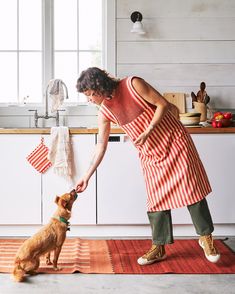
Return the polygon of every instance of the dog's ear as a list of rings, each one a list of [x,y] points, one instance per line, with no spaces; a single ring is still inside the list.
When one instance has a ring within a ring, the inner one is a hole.
[[[58,196],[56,196],[55,201],[56,204],[58,205],[58,204],[60,197]]]
[[[64,208],[66,208],[67,203],[66,200],[62,199],[61,198],[60,205]]]

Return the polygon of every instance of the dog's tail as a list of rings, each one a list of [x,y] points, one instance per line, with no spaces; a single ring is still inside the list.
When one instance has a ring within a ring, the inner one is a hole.
[[[15,265],[12,273],[12,277],[15,282],[22,282],[24,279],[25,271],[21,266],[21,262],[20,258],[17,257],[15,260]]]

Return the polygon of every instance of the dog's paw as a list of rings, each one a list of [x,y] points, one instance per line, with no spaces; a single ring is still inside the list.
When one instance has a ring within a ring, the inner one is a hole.
[[[48,260],[47,258],[46,263],[48,265],[52,265],[52,263],[49,258]]]

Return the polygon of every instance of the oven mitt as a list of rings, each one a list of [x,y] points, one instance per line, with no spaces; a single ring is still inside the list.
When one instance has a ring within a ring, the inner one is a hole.
[[[44,143],[44,139],[42,136],[41,141],[41,142],[26,158],[28,161],[38,172],[43,173],[50,167],[52,166],[52,163],[47,158],[49,150],[47,146]]]

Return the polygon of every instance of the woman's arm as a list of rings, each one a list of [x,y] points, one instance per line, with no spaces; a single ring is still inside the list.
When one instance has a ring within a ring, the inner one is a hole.
[[[90,178],[93,174],[99,165],[103,158],[107,147],[109,135],[110,133],[110,121],[105,118],[103,114],[99,111],[98,118],[98,129],[99,127],[98,139],[90,165],[87,171],[84,175],[78,182],[76,186],[76,192],[83,192],[86,188],[88,184]]]
[[[140,145],[144,144],[144,143],[153,130],[160,122],[168,110],[170,106],[170,103],[155,89],[150,85],[143,80],[144,79],[137,78],[133,78],[132,80],[132,84],[137,93],[146,101],[150,103],[151,104],[156,106],[156,110],[152,119],[147,129],[136,139],[135,143],[136,145]]]

